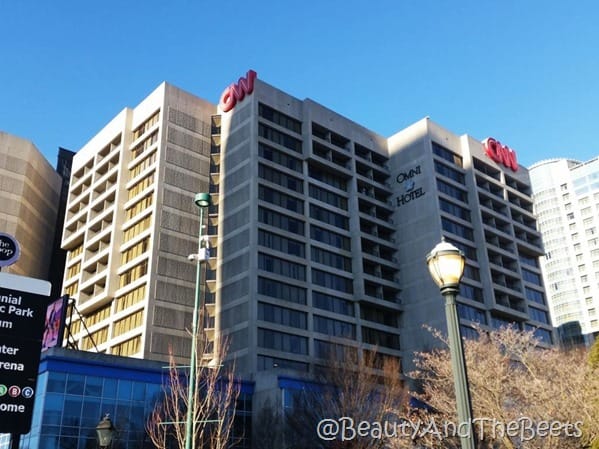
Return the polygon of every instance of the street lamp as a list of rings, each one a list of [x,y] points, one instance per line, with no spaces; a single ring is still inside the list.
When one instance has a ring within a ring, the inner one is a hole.
[[[109,414],[105,414],[105,415],[96,427],[97,438],[100,448],[105,448],[109,447],[111,443],[116,429],[114,427]]]
[[[459,424],[465,423],[459,426],[461,445],[461,449],[475,449],[472,431],[472,409],[468,386],[466,366],[456,304],[456,297],[459,292],[459,284],[462,277],[465,263],[464,254],[457,248],[448,242],[442,241],[431,252],[426,259],[431,276],[440,289],[441,293],[445,299],[446,309],[446,316],[451,357],[452,370],[454,375],[454,382]],[[463,425],[466,425],[467,433],[463,433]]]
[[[208,238],[203,238],[204,218],[204,212],[211,204],[211,197],[209,193],[199,193],[195,195],[194,202],[199,209],[199,213],[200,219],[198,237],[198,252],[189,256],[189,259],[197,262],[196,275],[195,296],[192,320],[192,332],[191,351],[188,384],[188,393],[187,416],[185,438],[185,449],[191,449],[195,448],[195,424],[194,420],[195,410],[195,398],[197,354],[198,324],[198,316],[200,312],[201,303],[201,262],[207,262],[210,256]]]

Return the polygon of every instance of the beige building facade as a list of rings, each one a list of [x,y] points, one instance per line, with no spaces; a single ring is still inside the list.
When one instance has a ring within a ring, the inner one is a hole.
[[[16,238],[20,245],[20,258],[16,263],[3,269],[5,272],[42,279],[48,279],[52,257],[54,236],[62,179],[31,141],[0,131],[0,231]]]

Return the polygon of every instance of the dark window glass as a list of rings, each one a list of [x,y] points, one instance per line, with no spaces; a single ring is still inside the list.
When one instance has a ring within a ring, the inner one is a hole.
[[[309,166],[309,176],[312,178],[320,181],[342,190],[346,190],[347,184],[346,179],[320,168],[313,166]]]
[[[273,142],[283,146],[284,147],[299,153],[302,153],[302,141],[285,133],[281,132],[263,124],[259,122],[259,136]]]
[[[444,164],[439,161],[435,160],[434,163],[436,172],[461,184],[465,184],[465,178],[463,173]]]
[[[436,179],[439,191],[460,201],[467,203],[468,199],[467,192],[440,179]]]
[[[443,230],[459,236],[465,239],[469,240],[473,240],[473,232],[470,228],[452,221],[442,216],[442,224]]]
[[[274,163],[298,172],[302,173],[302,161],[283,152],[270,147],[262,143],[259,143],[259,152],[260,156]]]
[[[463,304],[458,304],[457,309],[458,307],[458,314],[460,318],[465,319],[483,324],[487,323],[485,311],[481,310],[474,307]]]
[[[462,157],[454,153],[448,149],[432,141],[432,148],[434,154],[451,163],[460,167],[463,167],[462,161]]]
[[[532,283],[539,286],[542,286],[542,283],[540,275],[532,272],[524,268],[522,268],[523,279],[530,283]]]
[[[320,201],[325,202],[335,207],[342,209],[347,210],[348,206],[347,199],[337,194],[316,186],[310,183],[309,188],[309,193],[311,197]]]
[[[277,124],[301,135],[301,122],[282,113],[272,108],[261,103],[259,103],[259,115],[267,120]]]
[[[317,285],[339,291],[346,293],[353,293],[353,283],[352,279],[350,279],[315,269],[312,269],[312,282]]]
[[[333,312],[350,316],[354,316],[354,304],[350,301],[343,299],[330,295],[316,291],[313,291],[312,296],[312,305],[317,308]]]
[[[325,265],[331,266],[331,267],[350,272],[352,271],[352,263],[350,258],[343,256],[339,254],[324,250],[313,246],[311,250],[311,257],[312,261]]]
[[[294,327],[303,329],[307,329],[307,315],[306,313],[270,304],[259,302],[258,305],[258,319],[286,326]]]
[[[311,239],[345,250],[349,251],[351,249],[350,244],[350,239],[347,237],[325,229],[317,226],[311,225],[310,229]]]
[[[293,190],[300,193],[303,193],[303,180],[276,170],[263,164],[259,164],[259,177],[265,180],[279,185],[288,189]]]
[[[314,314],[313,321],[314,331],[333,336],[350,338],[355,339],[355,325],[350,323],[320,316]]]
[[[262,277],[258,277],[258,293],[267,296],[280,299],[299,304],[306,304],[306,290],[303,288],[266,278]]]
[[[278,206],[297,213],[303,214],[304,204],[302,200],[295,197],[270,188],[262,185],[259,185],[259,199],[269,202]]]
[[[326,223],[343,229],[349,229],[349,219],[341,214],[336,213],[310,203],[310,217],[315,219]]]
[[[362,333],[363,341],[370,344],[389,348],[399,350],[400,348],[400,344],[399,335],[366,327],[362,326]]]
[[[439,198],[439,202],[441,210],[469,222],[471,218],[470,211],[464,208],[446,200]]]
[[[532,319],[542,323],[549,324],[549,318],[547,312],[536,308],[534,307],[529,307],[529,314]]]
[[[259,230],[258,235],[258,241],[259,245],[288,254],[300,257],[304,257],[305,253],[305,245],[301,242],[271,233],[263,230]]]
[[[539,291],[526,287],[525,288],[525,293],[528,300],[531,301],[544,305],[546,304],[545,298],[543,293]]]
[[[259,206],[258,217],[260,222],[271,226],[297,234],[302,235],[304,234],[304,221],[299,220]]]
[[[304,337],[266,329],[258,328],[258,346],[264,348],[294,353],[295,354],[308,354],[308,339]]]
[[[258,253],[258,265],[259,269],[298,280],[304,281],[306,278],[306,268],[304,265],[292,262],[262,253]]]

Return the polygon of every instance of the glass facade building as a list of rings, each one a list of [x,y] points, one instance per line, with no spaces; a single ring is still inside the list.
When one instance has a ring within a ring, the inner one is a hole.
[[[109,414],[117,432],[113,441],[112,449],[141,449],[154,447],[145,429],[148,417],[162,393],[163,383],[169,378],[163,363],[77,351],[54,348],[43,354],[40,365],[32,424],[30,433],[21,437],[20,449],[94,449],[98,448],[95,429],[102,417]],[[239,442],[236,447],[249,448],[252,386],[243,382],[236,406],[236,418],[232,437]],[[8,434],[0,437],[0,449],[9,448]]]

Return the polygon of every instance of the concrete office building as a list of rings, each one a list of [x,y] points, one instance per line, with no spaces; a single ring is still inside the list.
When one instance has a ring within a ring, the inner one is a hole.
[[[168,85],[162,85],[136,108],[125,110],[75,155],[63,245],[69,252],[64,289],[75,298],[99,351],[155,359],[166,359],[169,347],[182,359],[188,355],[195,266],[186,257],[197,248],[198,212],[193,203],[194,193],[210,191],[213,201],[207,228],[213,247],[206,284],[207,335],[214,340],[225,336],[238,373],[250,380],[265,379],[264,371],[293,373],[307,376],[332,356],[358,347],[411,361],[413,350],[424,349],[434,344],[422,324],[445,328],[444,304],[426,268],[425,256],[443,236],[464,250],[469,260],[459,302],[464,330],[475,321],[494,328],[511,322],[524,329],[535,327],[540,338],[550,343],[552,335],[537,258],[543,253],[533,214],[527,171],[523,167],[507,168],[484,155],[483,144],[467,136],[457,137],[426,119],[387,139],[308,99],[301,101],[255,78],[250,72],[224,91],[218,107]],[[75,318],[73,327],[82,349],[93,350],[93,344]],[[495,159],[511,164],[499,157],[501,147],[493,146]],[[255,395],[263,388],[257,381]]]
[[[15,264],[3,269],[7,272],[42,279],[48,279],[53,249],[54,238],[61,185],[61,178],[31,141],[0,131],[0,232],[12,235],[20,243],[21,253],[19,260]]]
[[[554,159],[538,162],[530,168],[531,179],[534,196],[534,205],[545,247],[545,255],[541,264],[546,282],[550,308],[553,321],[560,331],[560,335],[565,343],[582,343],[591,344],[599,330],[599,160],[596,158],[586,162],[582,162],[568,159]]]

